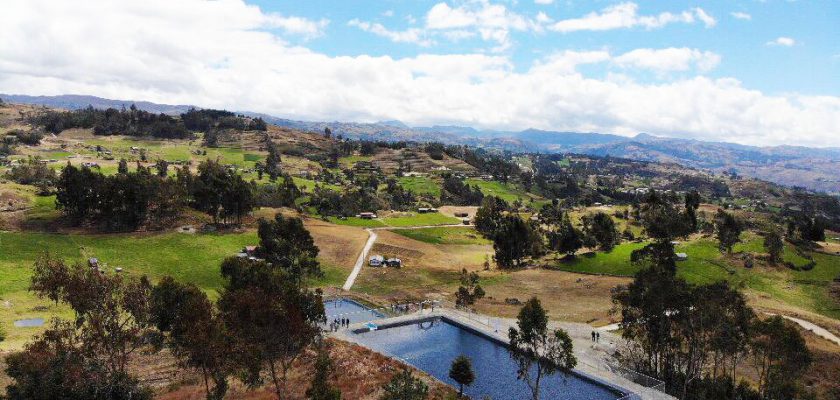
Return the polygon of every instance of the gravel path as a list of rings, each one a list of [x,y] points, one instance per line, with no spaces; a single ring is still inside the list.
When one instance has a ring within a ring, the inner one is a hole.
[[[351,289],[367,258],[367,256],[372,247],[375,242],[377,235],[372,229],[366,229],[369,235],[369,237],[358,258],[351,273],[348,277],[342,289],[347,291]]]
[[[812,332],[817,335],[830,341],[840,346],[840,338],[824,328],[811,322],[801,319],[784,315],[780,316],[799,325],[803,328]],[[778,315],[780,314],[766,313],[772,315]]]

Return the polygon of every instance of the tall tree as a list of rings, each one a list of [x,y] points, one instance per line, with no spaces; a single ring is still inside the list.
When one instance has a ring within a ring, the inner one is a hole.
[[[269,177],[271,181],[274,181],[282,174],[280,149],[274,142],[269,139],[267,142],[267,146],[268,154],[266,159],[264,168],[266,173],[268,173]]]
[[[571,256],[584,245],[583,237],[583,233],[573,225],[567,213],[563,213],[555,230],[548,232],[548,246],[553,250]]]
[[[169,164],[166,160],[160,159],[161,160],[157,160],[155,164],[155,168],[159,177],[166,177],[168,173],[168,170]]]
[[[479,284],[479,275],[475,272],[468,273],[467,269],[462,269],[460,280],[460,285],[456,294],[456,305],[463,307],[467,307],[475,303],[476,300],[484,297],[485,293],[483,289]]]
[[[198,165],[198,174],[191,183],[193,200],[193,204],[195,208],[206,213],[212,217],[215,223],[221,218],[226,224],[231,218],[238,221],[254,208],[254,200],[252,188],[243,180],[241,176],[229,170],[217,161],[207,160]]]
[[[493,239],[493,247],[495,251],[495,259],[500,268],[518,268],[521,264],[524,258],[530,255],[535,236],[530,226],[517,215],[504,215],[500,221]]]
[[[394,375],[390,381],[382,387],[384,392],[379,400],[425,400],[428,396],[428,387],[424,382],[419,379],[414,377],[408,369],[404,370]]]
[[[685,210],[690,226],[691,232],[696,232],[699,227],[699,224],[697,216],[697,211],[699,208],[701,202],[701,198],[700,193],[696,190],[691,190],[685,194]]]
[[[119,275],[104,274],[97,269],[79,264],[68,266],[61,260],[44,253],[36,261],[30,289],[40,296],[67,305],[75,314],[75,323],[57,321],[44,334],[28,345],[24,351],[9,357],[7,371],[14,381],[6,391],[11,399],[49,399],[53,398],[96,399],[151,398],[151,392],[140,387],[136,378],[132,377],[127,368],[131,356],[150,343],[153,332],[150,322],[149,302],[151,286],[147,279],[126,279]]]
[[[475,381],[475,376],[470,359],[464,355],[460,355],[454,359],[451,365],[449,373],[449,377],[459,384],[459,397],[463,396],[464,385],[469,386]]]
[[[224,398],[228,388],[227,378],[232,372],[230,360],[232,343],[224,324],[204,292],[192,284],[180,284],[167,275],[153,288],[151,301],[152,321],[162,333],[169,333],[165,341],[183,367],[196,369],[202,373],[204,380],[207,400],[220,400]],[[212,390],[209,383],[210,379],[213,383]]]
[[[763,321],[758,321],[753,328],[756,334],[752,347],[755,368],[758,375],[758,383],[759,391],[764,399],[786,399],[799,397],[797,382],[811,363],[812,359],[804,339],[796,328],[779,316],[774,316]]]
[[[740,242],[740,236],[743,230],[743,224],[739,221],[731,214],[726,212],[721,209],[717,212],[715,220],[715,226],[716,234],[721,252],[731,253],[734,245]]]
[[[496,233],[497,229],[504,214],[509,207],[505,201],[495,196],[487,196],[482,200],[481,205],[477,211],[474,220],[475,229],[486,238],[492,238]]]
[[[56,321],[45,332],[26,345],[22,351],[10,354],[5,359],[6,366],[5,373],[12,380],[6,388],[6,400],[51,400],[55,399],[74,400],[109,400],[118,399],[151,400],[154,394],[150,389],[140,386],[139,381],[127,373],[113,373],[106,361],[91,354],[88,349],[84,335],[72,323]]]
[[[599,212],[593,215],[586,215],[582,218],[584,235],[590,239],[592,243],[597,245],[601,249],[605,251],[610,251],[614,246],[620,242],[620,237],[614,221],[607,213]]]
[[[543,377],[559,372],[568,373],[577,365],[577,360],[573,353],[573,347],[572,340],[564,330],[560,329],[549,331],[547,315],[539,300],[535,297],[527,301],[519,313],[517,319],[517,328],[510,328],[509,333],[510,342],[509,351],[511,356],[518,364],[517,378],[525,381],[531,390],[533,400],[539,400],[541,381]]]
[[[248,386],[258,386],[263,372],[267,372],[272,382],[278,399],[285,398],[287,375],[293,363],[320,334],[319,323],[325,319],[323,304],[319,294],[313,293],[301,286],[302,278],[289,276],[290,271],[266,262],[233,257],[225,260],[222,265],[222,274],[226,281],[219,305],[222,317],[234,341],[232,361]]]
[[[651,191],[646,197],[640,205],[640,215],[642,224],[648,236],[655,241],[661,243],[673,241],[675,238],[684,237],[690,234],[693,230],[689,218],[675,206],[673,198],[655,191]]]
[[[332,359],[330,359],[328,350],[325,345],[319,347],[314,367],[315,371],[312,377],[312,382],[310,387],[306,393],[307,397],[311,400],[341,400],[341,391],[329,384],[329,379],[333,369]]]
[[[782,255],[784,248],[784,241],[781,232],[774,229],[765,233],[763,245],[769,256],[769,260],[772,264],[776,264],[782,260]]]
[[[291,279],[302,280],[308,277],[317,277],[323,275],[317,258],[319,251],[309,231],[305,228],[301,219],[296,217],[286,217],[278,212],[273,220],[260,219],[258,226],[258,235],[260,239],[260,245],[258,249],[258,255],[263,258],[274,267],[287,272]]]

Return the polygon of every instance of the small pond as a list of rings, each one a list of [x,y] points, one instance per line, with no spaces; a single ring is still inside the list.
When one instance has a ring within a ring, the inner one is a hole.
[[[23,319],[17,320],[13,323],[15,327],[41,327],[44,323],[44,318],[31,318],[29,319]]]
[[[462,354],[470,358],[477,378],[473,385],[465,388],[465,394],[474,399],[481,399],[485,396],[489,396],[493,399],[521,399],[530,398],[530,390],[525,382],[517,379],[517,365],[510,357],[506,347],[496,341],[453,324],[444,319],[437,319],[393,327],[387,327],[368,332],[356,333],[354,338],[357,342],[384,354],[398,357],[437,378],[457,388],[457,384],[447,375],[453,359]],[[596,400],[617,399],[624,394],[595,381],[576,374],[557,374],[543,378],[541,384],[541,399],[585,399]]]
[[[384,318],[383,314],[350,299],[341,298],[327,301],[324,302],[325,313],[328,322],[342,318],[348,318],[351,324],[365,322],[377,319]]]

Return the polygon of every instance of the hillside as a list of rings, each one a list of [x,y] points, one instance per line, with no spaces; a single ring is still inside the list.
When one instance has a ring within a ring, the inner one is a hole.
[[[396,302],[456,301],[462,270],[475,272],[486,295],[472,305],[477,312],[503,320],[517,316],[524,298],[538,296],[551,320],[579,324],[578,340],[593,328],[618,323],[612,296],[617,287],[631,283],[642,265],[631,261],[632,254],[652,242],[640,204],[660,193],[678,217],[696,191],[697,222],[691,234],[680,236],[675,249],[689,257],[677,264],[675,276],[694,286],[727,281],[757,314],[774,313],[805,320],[840,334],[840,202],[835,198],[759,180],[684,166],[662,155],[664,163],[575,153],[516,152],[502,153],[471,147],[339,138],[337,130],[352,124],[331,125],[331,135],[317,128],[259,124],[261,118],[208,109],[169,116],[139,112],[137,108],[67,111],[30,105],[6,104],[0,108],[0,136],[4,137],[0,167],[0,279],[0,322],[9,332],[0,349],[20,349],[46,326],[18,326],[18,322],[70,316],[71,310],[28,292],[34,264],[44,249],[69,263],[96,258],[104,271],[134,278],[145,275],[158,286],[165,276],[196,285],[213,300],[222,294],[226,279],[219,272],[220,262],[250,246],[264,246],[256,221],[297,217],[314,241],[322,275],[308,277],[306,283],[331,295],[349,296],[384,311]],[[133,371],[162,398],[181,400],[201,392],[201,384],[175,378],[173,357],[162,353]],[[581,148],[593,136],[599,142],[592,147],[620,148],[622,138],[605,135],[528,131],[529,139],[555,139],[571,149]],[[719,209],[745,222],[730,253],[721,251],[715,233]],[[400,363],[392,359],[389,369],[354,386],[349,379],[337,381],[352,398],[369,398]],[[368,376],[375,366],[365,349],[339,342],[332,356],[342,363],[367,366],[357,376]],[[571,250],[552,247],[558,224],[550,215],[559,212],[566,216],[579,239]],[[589,218],[599,214],[613,225],[611,248],[596,247]],[[518,257],[524,264],[505,265],[499,255],[507,237],[528,240]],[[475,134],[485,143],[526,143],[499,133],[475,132],[455,127],[436,127],[456,135]],[[770,230],[785,230],[778,262],[771,262],[762,237]],[[478,213],[510,227],[521,229],[505,235],[489,234]],[[411,136],[415,130],[393,120],[376,124],[382,129]],[[365,262],[371,255],[400,260],[398,266],[372,267]],[[250,398],[265,390],[231,386],[231,398]],[[76,199],[90,199],[89,207],[77,218],[70,211]],[[837,362],[829,357],[815,361],[812,371],[830,370]],[[310,354],[306,354],[290,379],[308,374]],[[836,373],[807,383],[828,391]],[[832,344],[809,337],[807,346],[815,352]],[[224,201],[221,206],[208,203],[208,187]],[[664,147],[660,139],[642,135],[637,141]],[[488,196],[498,197],[500,210],[488,211]],[[744,146],[710,144],[748,153]],[[218,219],[229,207],[238,217]],[[686,150],[680,158],[701,157]],[[816,231],[825,237],[804,240]],[[723,156],[708,154],[709,164]],[[280,170],[272,180],[270,165]],[[353,124],[360,134],[365,124]]]
[[[327,127],[334,133],[351,139],[426,142],[435,141],[447,144],[462,144],[486,148],[515,151],[575,153],[626,158],[644,161],[671,162],[690,167],[706,169],[716,172],[731,172],[788,186],[798,186],[831,194],[840,194],[840,180],[836,173],[840,168],[840,148],[812,148],[793,146],[761,147],[661,137],[641,133],[633,138],[608,134],[549,131],[530,129],[517,132],[484,130],[458,126],[411,127],[399,121],[382,121],[373,123],[347,122],[300,121],[258,113],[240,112],[245,115],[262,118],[272,124],[300,131],[321,132]],[[54,96],[0,95],[8,102],[42,105],[68,109],[77,109],[92,105],[96,108],[119,107],[135,104],[139,109],[157,113],[178,114],[193,106],[167,105],[140,101],[112,100],[91,96],[68,95]]]

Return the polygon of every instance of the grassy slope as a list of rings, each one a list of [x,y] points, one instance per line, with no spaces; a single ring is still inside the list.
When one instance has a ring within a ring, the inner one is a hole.
[[[506,184],[496,181],[487,181],[479,179],[465,179],[466,184],[478,186],[482,193],[487,196],[492,195],[511,203],[519,199],[526,204],[533,201],[537,210],[544,204],[548,203],[549,201],[537,195],[528,192],[514,184]]]
[[[419,195],[431,195],[439,198],[441,193],[440,183],[429,177],[421,176],[417,176],[415,177],[402,177],[398,178],[398,181],[403,188]]]
[[[412,239],[431,244],[448,244],[457,245],[480,244],[488,244],[491,242],[481,237],[472,227],[437,227],[433,228],[429,228],[405,230],[394,230],[394,232]]]
[[[686,252],[689,256],[688,260],[677,263],[678,275],[692,283],[705,284],[725,279],[734,285],[746,287],[769,295],[790,304],[835,318],[840,318],[840,310],[829,296],[828,287],[832,280],[840,274],[840,257],[822,254],[813,254],[817,264],[811,271],[796,271],[782,267],[757,267],[750,270],[736,264],[736,261],[721,254],[715,240],[702,238],[678,244],[676,248],[676,252]],[[630,253],[634,250],[643,247],[645,243],[623,243],[608,253],[600,252],[593,255],[582,255],[570,262],[561,261],[555,266],[559,269],[575,272],[631,276],[640,268],[630,262]],[[735,246],[734,252],[763,252],[762,239],[756,235],[744,234],[742,243]],[[786,246],[784,259],[798,266],[804,265],[808,261],[797,254],[791,246]]]
[[[436,225],[457,224],[461,222],[458,218],[451,217],[438,213],[427,213],[423,214],[417,213],[408,213],[411,215],[404,215],[402,213],[398,215],[386,217],[382,219],[385,225],[396,227],[419,226]]]
[[[10,336],[2,348],[18,347],[33,334],[39,332],[43,328],[15,328],[12,323],[17,319],[28,318],[70,317],[68,310],[37,298],[27,291],[34,261],[45,250],[70,262],[82,261],[90,257],[97,257],[110,268],[123,267],[125,272],[132,275],[148,275],[154,280],[166,275],[170,275],[181,281],[194,283],[208,292],[215,299],[222,284],[219,268],[220,263],[224,258],[234,254],[244,245],[256,243],[257,239],[255,232],[235,234],[185,234],[179,233],[141,234],[78,235],[21,232],[0,232],[0,301],[9,301],[10,307],[0,307],[0,322]],[[322,263],[324,277],[312,280],[311,284],[318,286],[337,286],[344,282],[346,275],[344,270],[328,263]]]

